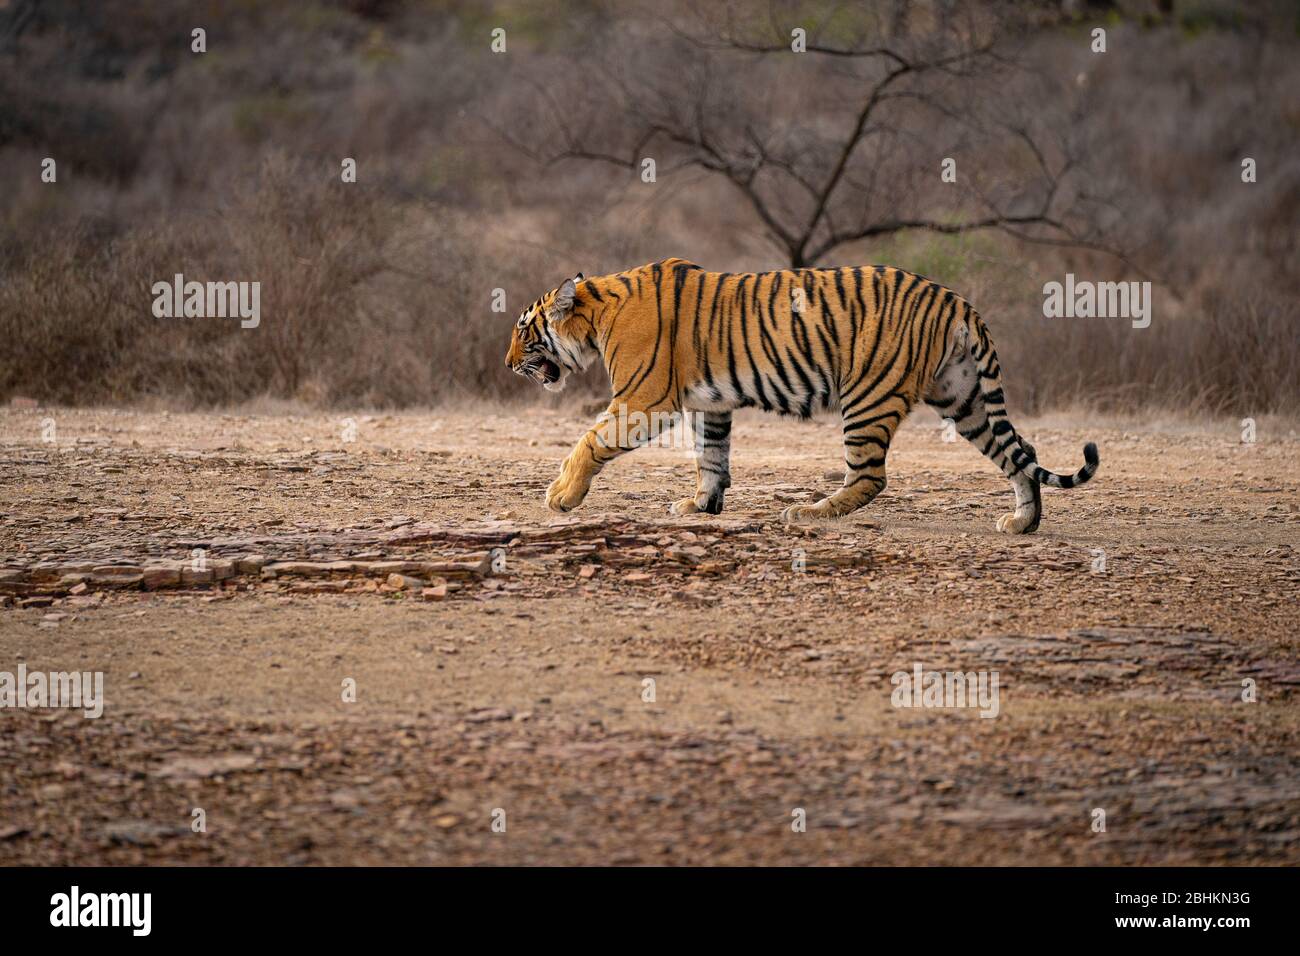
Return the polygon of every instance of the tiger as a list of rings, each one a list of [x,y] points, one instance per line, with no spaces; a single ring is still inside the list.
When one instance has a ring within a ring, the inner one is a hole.
[[[918,400],[931,406],[1005,474],[1015,494],[1014,510],[997,518],[996,530],[1017,535],[1037,531],[1042,515],[1041,486],[1070,489],[1091,480],[1101,461],[1095,443],[1084,444],[1084,465],[1072,474],[1057,474],[1039,466],[1034,448],[1014,428],[1008,416],[996,351],[982,318],[959,294],[918,274],[887,266],[809,268],[753,273],[712,273],[685,259],[669,258],[615,274],[586,279],[580,272],[524,309],[514,325],[505,364],[552,392],[563,389],[568,377],[602,359],[613,389],[609,407],[573,447],[544,496],[550,510],[565,513],[582,504],[594,478],[611,460],[652,441],[673,422],[689,418],[696,463],[696,494],[671,504],[671,514],[721,514],[730,480],[732,412],[751,407],[806,419],[818,411],[840,411],[845,467],[842,485],[821,500],[787,506],[780,517],[787,523],[843,517],[867,505],[886,488],[886,459],[892,437]]]

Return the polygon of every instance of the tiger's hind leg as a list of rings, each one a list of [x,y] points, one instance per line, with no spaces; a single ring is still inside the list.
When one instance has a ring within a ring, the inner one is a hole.
[[[675,516],[701,512],[718,515],[723,509],[725,491],[730,485],[729,459],[732,418],[731,412],[692,412],[696,451],[697,491],[694,497],[682,499],[671,506],[671,511]]]
[[[1019,484],[1016,478],[1011,479],[1016,490],[1017,507],[1015,512],[1003,515],[999,520],[997,526],[999,531],[1028,534],[1035,532],[1038,528],[1042,517],[1041,482],[1022,471],[1018,477],[1024,480]],[[1037,461],[1036,451],[1022,436],[1019,440],[1020,446],[1028,455],[1031,460]],[[1021,483],[1027,483],[1030,497],[1022,510]],[[1018,529],[1014,526],[1026,520]]]
[[[843,438],[846,468],[842,486],[831,496],[810,505],[792,505],[783,512],[783,520],[789,522],[804,518],[821,519],[837,518],[857,510],[870,503],[886,486],[885,460],[892,437],[909,410],[900,397],[892,396],[884,402],[863,409],[859,403],[850,402],[843,406]]]
[[[961,348],[937,374],[924,400],[946,420],[953,422],[957,433],[969,441],[1001,469],[1011,483],[1015,494],[1015,510],[1000,517],[997,523],[998,531],[1016,534],[1032,533],[1038,528],[1042,514],[1040,482],[1011,460],[1010,451],[1018,446],[1032,459],[1036,458],[1033,448],[1012,430],[1000,405],[990,410],[986,396],[980,387],[976,362],[969,349]]]

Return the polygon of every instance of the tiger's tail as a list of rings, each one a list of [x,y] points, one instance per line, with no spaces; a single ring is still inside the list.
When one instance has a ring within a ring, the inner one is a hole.
[[[969,308],[966,320],[970,351],[976,363],[978,383],[994,440],[994,446],[987,454],[1010,477],[1022,471],[1032,480],[1054,488],[1068,489],[1084,484],[1096,474],[1100,461],[1096,444],[1088,441],[1083,448],[1084,465],[1072,474],[1057,474],[1038,465],[1033,448],[1018,435],[1007,414],[997,355],[986,326],[977,312]]]

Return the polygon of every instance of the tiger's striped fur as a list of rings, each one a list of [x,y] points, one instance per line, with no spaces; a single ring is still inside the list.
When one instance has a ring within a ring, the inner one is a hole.
[[[589,279],[579,275],[532,304],[517,320],[506,365],[552,389],[561,388],[567,375],[603,358],[614,391],[609,410],[577,443],[545,495],[548,506],[563,513],[581,504],[594,476],[612,459],[656,437],[656,431],[685,411],[694,414],[698,477],[696,495],[673,504],[673,513],[720,512],[730,480],[729,455],[732,411],[749,406],[807,418],[820,408],[841,410],[846,471],[842,486],[827,499],[786,509],[784,519],[841,517],[869,503],[886,485],[885,459],[893,434],[917,401],[929,403],[1004,472],[1015,490],[1016,509],[998,520],[998,530],[1024,534],[1037,529],[1041,516],[1041,484],[1067,489],[1090,480],[1100,463],[1094,443],[1084,446],[1085,465],[1072,475],[1059,475],[1038,466],[1033,448],[1017,434],[1007,415],[996,353],[983,320],[961,296],[921,276],[884,266],[732,274],[708,272],[682,259],[668,259],[621,273]],[[609,423],[634,413],[651,424],[634,442],[614,433]]]

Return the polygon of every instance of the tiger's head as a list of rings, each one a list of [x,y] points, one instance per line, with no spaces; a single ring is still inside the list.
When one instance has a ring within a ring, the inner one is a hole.
[[[549,391],[562,391],[568,375],[586,368],[597,354],[593,341],[591,323],[575,313],[575,305],[579,298],[577,284],[585,280],[580,273],[526,308],[516,322],[505,362],[516,373],[529,377]]]

